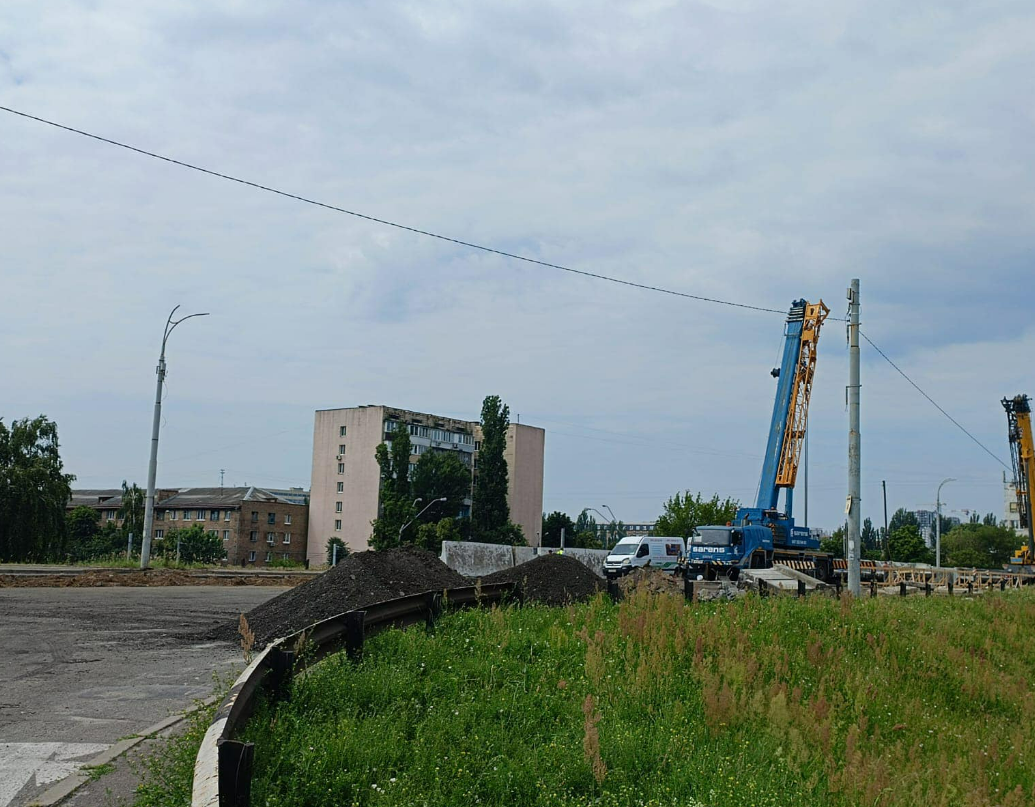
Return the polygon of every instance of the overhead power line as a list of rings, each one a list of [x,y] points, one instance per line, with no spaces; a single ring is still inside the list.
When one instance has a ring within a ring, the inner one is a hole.
[[[785,314],[783,310],[703,296],[573,268],[502,250],[352,210],[292,193],[180,160],[1,105],[2,111],[110,145],[211,176],[360,219],[502,257],[624,286],[686,299],[775,314]],[[1009,469],[1008,465],[991,451],[950,415],[893,362],[861,329],[861,334],[876,351],[925,398],[958,428],[1000,464]],[[842,318],[831,317],[831,319],[843,322]]]
[[[491,254],[616,284],[688,299],[746,309],[779,314],[786,313],[781,310],[697,295],[569,267],[502,250],[396,222],[309,198],[176,159],[4,106],[0,106],[0,110],[98,141],[205,174],[364,220]]]
[[[998,463],[1008,470],[1012,470],[1009,466],[989,449],[945,410],[907,375],[904,371],[887,356],[882,349],[878,346],[860,329],[860,333],[867,342],[912,386],[958,428]]]

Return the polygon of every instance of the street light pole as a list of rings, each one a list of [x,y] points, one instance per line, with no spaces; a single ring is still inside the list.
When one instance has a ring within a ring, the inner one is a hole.
[[[954,478],[947,478],[938,485],[936,497],[936,567],[940,567],[940,522],[941,518],[940,511],[941,506],[940,495],[941,489],[946,483],[956,481]]]
[[[611,519],[610,519],[598,510],[594,508],[584,508],[582,512],[593,512],[600,516],[603,520],[611,525],[611,526],[616,528],[616,522],[612,513]],[[606,543],[607,543],[606,538],[603,542],[605,548],[607,548]],[[602,505],[606,508],[608,506]]]
[[[398,544],[401,545],[402,541],[402,537],[404,530],[420,517],[425,512],[439,502],[443,502],[447,501],[447,497],[441,497],[433,500],[417,514],[414,518],[402,525],[399,532]],[[423,499],[419,498],[414,501],[414,506]]]
[[[175,327],[190,318],[210,315],[206,313],[192,314],[174,321],[173,317],[180,306],[176,305],[170,313],[164,330],[159,361],[157,369],[157,386],[153,420],[147,491],[142,540],[140,569],[148,569],[151,547],[159,436],[161,417],[161,405],[164,381],[166,373],[165,353],[167,341]]]

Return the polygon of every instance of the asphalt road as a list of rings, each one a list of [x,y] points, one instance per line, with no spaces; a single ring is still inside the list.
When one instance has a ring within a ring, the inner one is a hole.
[[[242,652],[227,644],[205,641],[204,634],[214,626],[286,590],[278,587],[199,587],[0,588],[0,807],[25,804],[85,761],[123,737],[137,732],[211,694],[215,675],[226,678],[243,667]]]

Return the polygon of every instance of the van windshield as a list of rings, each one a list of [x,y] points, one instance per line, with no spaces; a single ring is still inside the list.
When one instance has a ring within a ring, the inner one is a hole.
[[[637,544],[620,544],[615,545],[610,551],[610,555],[623,556],[634,554]]]
[[[717,528],[701,528],[696,531],[692,539],[694,544],[705,546],[729,546],[731,530],[728,528],[715,527]]]

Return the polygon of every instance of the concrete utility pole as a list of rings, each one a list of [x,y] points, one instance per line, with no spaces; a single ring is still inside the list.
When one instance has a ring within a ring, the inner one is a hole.
[[[886,480],[882,480],[883,503],[884,513],[884,530],[883,553],[885,561],[890,561],[889,546],[887,503],[886,486]]]
[[[943,486],[950,482],[957,481],[953,478],[947,478],[938,485],[936,497],[936,537],[935,541],[936,547],[936,567],[940,567],[940,532],[941,506],[940,493]]]
[[[848,518],[847,550],[848,588],[852,596],[860,596],[861,588],[859,555],[861,516],[861,449],[860,426],[860,360],[859,337],[860,306],[859,301],[859,279],[853,279],[848,293],[849,307],[848,339],[850,360],[848,394],[849,425],[848,464],[848,500],[846,506]]]
[[[159,361],[157,369],[157,389],[154,411],[150,457],[141,552],[140,569],[147,569],[149,564],[152,534],[159,435],[161,418],[161,405],[164,381],[166,373],[165,352],[168,338],[177,325],[190,318],[209,315],[206,313],[192,314],[175,321],[172,318],[180,306],[178,304],[170,313],[164,330]]]

